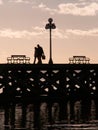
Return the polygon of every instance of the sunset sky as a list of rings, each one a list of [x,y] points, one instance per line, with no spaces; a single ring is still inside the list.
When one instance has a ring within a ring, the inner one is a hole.
[[[52,30],[52,50],[53,62],[56,63],[68,63],[69,61],[68,62],[69,57],[71,57],[75,55],[84,55],[90,58],[91,59],[90,63],[98,63],[98,0],[0,0],[0,63],[6,63],[7,61],[6,59],[12,55],[17,54],[26,55],[26,56],[31,58],[31,63],[33,63],[34,57],[34,47],[38,44],[40,44],[43,48],[46,56],[46,60],[42,62],[47,63],[48,63],[49,59],[49,30],[45,30],[45,26],[48,22],[48,18],[53,18],[53,22],[55,23],[56,27],[56,29]]]

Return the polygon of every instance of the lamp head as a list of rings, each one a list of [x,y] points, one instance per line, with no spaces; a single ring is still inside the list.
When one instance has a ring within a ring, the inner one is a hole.
[[[49,18],[48,21],[51,22],[54,20],[51,18]]]

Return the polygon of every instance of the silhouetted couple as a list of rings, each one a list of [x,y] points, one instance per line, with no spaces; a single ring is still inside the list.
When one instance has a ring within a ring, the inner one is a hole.
[[[46,59],[45,58],[44,52],[42,47],[38,44],[36,48],[35,46],[34,59],[34,65],[36,62],[36,58],[38,60],[37,64],[42,64],[42,59]]]

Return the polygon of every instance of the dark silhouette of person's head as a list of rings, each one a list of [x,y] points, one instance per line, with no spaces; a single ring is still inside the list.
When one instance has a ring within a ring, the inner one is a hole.
[[[39,43],[38,45],[37,43],[37,47],[40,47]]]

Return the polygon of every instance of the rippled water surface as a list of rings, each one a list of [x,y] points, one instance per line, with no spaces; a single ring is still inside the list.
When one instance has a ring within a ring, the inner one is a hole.
[[[82,101],[70,102],[72,101],[62,102],[41,102],[41,103],[39,102],[27,104],[19,103],[15,104],[13,103],[9,103],[0,106],[0,130],[98,130],[98,115],[96,114],[98,110],[97,109],[96,104],[94,100],[92,100],[88,102]]]

